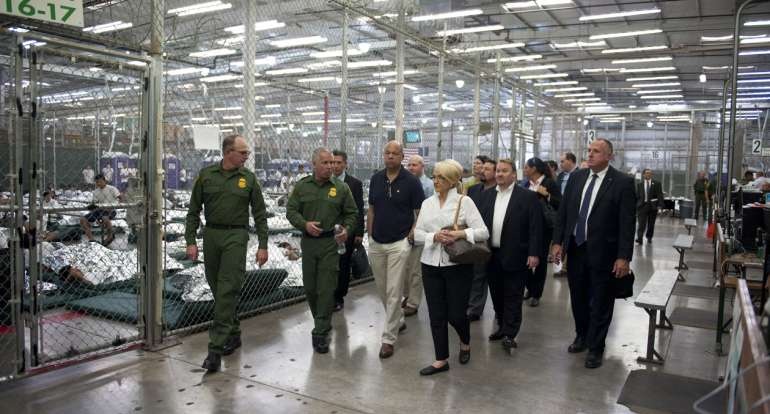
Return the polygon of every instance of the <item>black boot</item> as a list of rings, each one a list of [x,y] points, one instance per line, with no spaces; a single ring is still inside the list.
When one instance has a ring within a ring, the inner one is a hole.
[[[210,373],[215,372],[220,370],[221,364],[221,355],[210,351],[207,357],[202,364],[202,368],[206,369]]]
[[[222,355],[226,356],[232,354],[236,349],[241,347],[242,344],[240,336],[232,336],[227,339],[224,345]]]
[[[324,354],[329,352],[329,347],[328,342],[326,336],[312,336],[312,342],[313,348],[316,352],[320,354]]]

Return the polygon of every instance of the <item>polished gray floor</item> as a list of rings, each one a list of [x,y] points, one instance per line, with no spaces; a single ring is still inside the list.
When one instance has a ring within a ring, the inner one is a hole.
[[[583,368],[583,356],[565,352],[574,335],[566,278],[554,278],[549,275],[542,303],[537,309],[525,306],[523,327],[514,354],[506,355],[498,343],[489,343],[485,337],[494,329],[490,302],[481,321],[472,324],[472,358],[468,366],[456,363],[457,339],[451,332],[452,354],[450,371],[428,378],[418,376],[419,369],[433,361],[433,350],[425,304],[415,317],[407,318],[408,328],[397,341],[395,355],[386,361],[378,359],[379,339],[383,313],[372,282],[351,289],[344,312],[335,314],[330,354],[314,355],[310,345],[311,318],[305,302],[243,321],[243,349],[224,359],[223,372],[207,376],[198,368],[206,353],[207,334],[203,333],[182,338],[183,343],[160,352],[135,351],[0,385],[1,411],[11,413],[322,413],[465,413],[624,413],[632,410],[615,402],[630,370],[650,369],[716,381],[726,361],[714,352],[715,330],[680,326],[659,336],[657,346],[667,358],[665,365],[648,367],[635,361],[645,353],[648,315],[628,301],[618,301],[603,366],[593,371]],[[672,268],[678,257],[670,246],[677,233],[686,232],[678,219],[660,218],[653,243],[637,247],[632,267],[637,275],[637,292],[654,270]],[[711,286],[711,248],[702,226],[696,229],[696,247],[687,256],[692,268],[687,274],[689,284]],[[673,296],[668,313],[677,307],[716,309],[715,300]]]

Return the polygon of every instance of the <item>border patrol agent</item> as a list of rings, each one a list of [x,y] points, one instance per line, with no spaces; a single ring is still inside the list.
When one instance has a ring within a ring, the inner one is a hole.
[[[187,257],[197,261],[198,249],[195,236],[200,223],[200,213],[203,206],[206,223],[203,235],[204,267],[207,281],[214,297],[214,320],[209,332],[208,355],[202,366],[210,372],[219,371],[222,355],[230,355],[241,345],[240,330],[236,310],[240,299],[246,264],[246,255],[248,240],[249,206],[254,219],[259,245],[256,257],[257,265],[262,266],[268,259],[267,245],[268,241],[266,211],[261,189],[254,173],[243,167],[250,153],[245,139],[237,134],[225,138],[222,143],[223,161],[219,164],[207,167],[201,170],[194,184],[186,220],[185,238],[187,245]]]
[[[333,166],[333,155],[328,149],[318,148],[312,153],[313,175],[305,177],[297,182],[287,202],[286,213],[287,218],[292,225],[303,232],[301,243],[302,257],[303,285],[315,324],[312,334],[312,346],[317,353],[327,353],[329,349],[327,336],[331,329],[331,318],[334,306],[334,293],[338,283],[339,257],[337,250],[337,243],[344,243],[348,236],[347,229],[353,229],[356,223],[358,211],[349,187],[343,182],[332,176]],[[334,224],[342,224],[343,230],[338,234],[334,234]]]

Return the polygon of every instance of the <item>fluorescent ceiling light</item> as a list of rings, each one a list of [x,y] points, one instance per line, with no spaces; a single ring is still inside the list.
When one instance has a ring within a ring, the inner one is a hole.
[[[300,114],[303,116],[318,116],[323,115],[326,113],[322,111],[317,111],[315,112],[304,112]]]
[[[770,100],[770,96],[766,97],[751,97],[743,98],[739,97],[735,99],[738,101],[765,101]]]
[[[237,80],[243,77],[240,75],[228,74],[219,75],[211,76],[200,78],[200,81],[206,83],[223,82]]]
[[[483,14],[483,10],[479,9],[469,9],[465,10],[461,10],[442,13],[426,15],[417,16],[413,16],[411,19],[412,22],[417,22],[447,19],[478,15]]]
[[[216,43],[223,46],[231,46],[237,44],[243,43],[244,39],[245,41],[245,36],[241,35],[231,37],[227,38],[221,39],[216,40]]]
[[[745,86],[743,87],[739,87],[736,89],[741,90],[766,90],[770,89],[770,86]]]
[[[297,82],[300,83],[321,82],[325,82],[338,80],[340,79],[333,76],[323,76],[325,77],[304,78],[298,79]]]
[[[669,61],[673,59],[671,56],[663,56],[661,57],[638,58],[630,59],[624,59],[612,60],[610,64],[617,64],[638,63],[652,62],[665,61]]]
[[[279,118],[283,115],[279,114],[264,114],[260,115],[260,118]]]
[[[341,65],[341,61],[337,60],[328,60],[330,61],[325,61],[313,63],[306,65],[307,68],[314,70],[323,69],[328,68],[334,66],[339,66]]]
[[[327,42],[329,40],[325,37],[319,36],[306,36],[308,37],[288,38],[290,39],[272,40],[268,43],[273,46],[279,48],[285,48],[318,44]]]
[[[237,53],[237,51],[233,49],[222,48],[218,49],[212,49],[204,51],[193,52],[188,55],[191,57],[204,58],[222,56],[232,55]]]
[[[547,93],[550,92],[560,92],[579,91],[583,91],[589,89],[586,87],[568,87],[564,88],[559,88],[547,89],[543,91]]]
[[[739,98],[741,96],[759,96],[766,95],[770,94],[770,91],[764,91],[762,92],[739,92],[738,94]]]
[[[676,68],[672,66],[673,67],[662,67],[640,68],[625,68],[621,69],[621,73],[633,73],[652,72],[667,71],[671,71],[676,70]]]
[[[642,96],[639,98],[644,99],[671,99],[682,98],[684,97],[680,94],[672,94],[668,95],[650,95]]]
[[[533,79],[540,79],[555,78],[566,77],[570,75],[567,73],[552,73],[550,74],[528,75],[520,76],[520,79],[524,80]]]
[[[133,27],[133,23],[129,22],[117,21],[115,22],[107,23],[93,26],[84,28],[83,31],[86,32],[90,32],[96,34],[119,30]]]
[[[420,89],[412,85],[407,84],[403,84],[403,87],[407,89],[409,89],[413,91]]]
[[[741,80],[737,80],[738,83],[766,83],[770,82],[770,79],[745,79]]]
[[[341,123],[341,119],[331,119],[325,120],[322,119],[318,120],[307,120],[303,121],[303,123],[308,124],[321,124],[325,122],[332,123]],[[366,120],[361,118],[348,118],[345,123],[361,123],[366,122]]]
[[[397,72],[395,71],[387,71],[383,72],[377,72],[371,74],[373,75],[371,76],[380,78],[397,76]],[[421,72],[417,70],[404,70],[403,73],[404,76],[409,75],[417,74]]]
[[[284,69],[279,69],[269,70],[265,71],[265,74],[271,76],[282,75],[297,74],[309,72],[307,68],[286,68]]]
[[[558,66],[554,64],[547,64],[545,65],[540,65],[528,66],[516,67],[506,68],[504,71],[508,73],[513,72],[536,71],[541,70],[554,69]]]
[[[208,118],[206,117],[195,117],[190,119],[193,121],[196,122],[203,122],[208,120]]]
[[[668,75],[666,76],[641,77],[637,77],[627,78],[626,81],[629,82],[642,81],[646,81],[667,80],[678,79],[678,75]],[[672,84],[668,83],[670,84],[666,84],[666,86],[672,86]],[[676,83],[677,86],[680,83]],[[661,86],[663,85],[658,85]]]
[[[371,67],[386,66],[390,66],[394,63],[388,60],[373,60],[371,61],[366,61],[348,62],[347,67],[350,69],[366,68]]]
[[[677,92],[681,93],[683,91],[680,89],[658,89],[656,90],[640,90],[635,93],[640,94],[651,94],[668,93],[672,93]]]
[[[342,52],[341,48],[336,50],[329,50],[317,52],[312,52],[309,57],[316,58],[325,58],[342,57]],[[362,55],[368,52],[370,47],[369,43],[361,43],[358,48],[348,48],[347,55],[350,56],[355,56]]]
[[[580,41],[564,43],[550,43],[551,47],[557,49],[578,48],[603,47],[608,46],[604,40],[600,40],[592,42],[584,41]]]
[[[230,115],[228,116],[222,116],[221,118],[225,120],[241,119],[244,117],[241,115]]]
[[[206,2],[183,7],[168,10],[167,14],[175,14],[179,16],[185,16],[199,14],[232,8],[232,3],[224,3],[221,1],[209,1],[211,2]]]
[[[584,93],[578,93],[558,94],[554,95],[554,98],[563,98],[582,97],[595,96],[595,92],[586,92]]]
[[[536,7],[540,7],[573,4],[572,0],[534,0],[530,1],[525,1],[511,2],[503,4],[502,6],[507,12],[511,9],[518,9]]]
[[[231,107],[220,107],[214,108],[214,111],[227,111],[236,110],[240,110],[243,108],[240,106],[233,106]]]
[[[485,26],[480,26],[457,29],[443,30],[436,32],[436,36],[442,37],[445,36],[451,36],[457,34],[477,33],[479,32],[492,31],[503,30],[505,27],[501,25],[489,25]]]
[[[732,33],[731,35],[719,36],[701,36],[701,41],[704,42],[725,41],[731,40],[733,37]]]
[[[649,51],[657,50],[668,49],[668,45],[657,45],[655,46],[648,46],[627,48],[623,48],[605,49],[600,52],[603,54],[628,53],[634,52]]]
[[[619,123],[623,121],[624,119],[605,118],[599,120],[600,123]]]
[[[725,70],[729,69],[729,66],[725,66],[727,65],[723,66],[702,66],[703,70],[712,70],[714,71]]]
[[[601,73],[620,72],[621,68],[586,68],[581,70],[582,73]]]
[[[556,81],[552,82],[545,82],[535,83],[534,86],[547,87],[551,86],[568,85],[574,85],[578,84],[578,81]]]
[[[739,52],[739,55],[742,56],[761,55],[770,54],[770,50],[753,50],[749,51],[745,51]]]
[[[587,21],[605,19],[620,18],[624,17],[644,15],[651,14],[656,14],[661,12],[661,10],[657,8],[651,8],[653,9],[636,10],[602,14],[582,16],[579,19],[579,21]]]
[[[589,36],[589,40],[609,39],[613,38],[628,37],[638,36],[642,35],[662,33],[664,31],[661,29],[650,29],[646,30],[642,30],[622,32],[601,34],[597,35],[593,35]]]
[[[255,59],[254,64],[257,66],[273,66],[277,64],[277,59],[273,56],[269,56],[264,58]],[[231,63],[232,66],[237,67],[244,66],[244,61],[236,61]]]
[[[565,102],[592,102],[601,101],[601,98],[597,97],[592,97],[590,98],[572,98],[562,100]]]
[[[499,60],[501,62],[508,62],[525,61],[534,60],[542,58],[542,55],[538,54],[534,54],[530,55],[526,55],[507,57],[502,58],[498,59],[496,58],[492,58],[487,60],[488,63],[495,63]]]
[[[758,38],[741,39],[741,42],[740,40],[741,45],[746,44],[750,44],[765,43],[770,42],[770,37],[760,37]]]
[[[207,76],[209,72],[209,68],[201,68],[187,67],[189,68],[184,68],[172,69],[165,72],[165,74],[171,76],[175,76],[191,74],[195,74],[199,73],[204,76]]]
[[[455,53],[471,53],[485,51],[494,50],[498,50],[523,47],[526,45],[520,42],[514,43],[506,43],[494,45],[484,46],[480,46],[464,48],[454,48],[449,50],[450,52]]]
[[[740,72],[736,75],[741,76],[749,76],[770,75],[770,72],[764,71],[766,72]]]
[[[663,83],[658,83],[638,84],[634,84],[630,87],[635,88],[641,88],[654,87],[675,86],[679,86],[682,84],[679,82],[667,82]]]
[[[766,26],[770,25],[770,20],[755,20],[753,21],[748,21],[744,23],[744,26]]]
[[[255,31],[261,31],[273,29],[281,28],[285,27],[285,23],[274,20],[264,21],[255,23]],[[238,25],[225,28],[224,30],[230,33],[235,34],[245,34],[245,25]]]

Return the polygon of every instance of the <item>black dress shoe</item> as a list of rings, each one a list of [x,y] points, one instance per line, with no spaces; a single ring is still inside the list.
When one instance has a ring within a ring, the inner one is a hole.
[[[529,306],[531,307],[535,307],[539,306],[539,298],[534,298],[534,297],[530,299]]]
[[[504,335],[502,334],[501,330],[498,329],[497,331],[489,335],[489,338],[488,336],[489,341],[495,341],[503,339]]]
[[[650,238],[648,238],[647,241],[648,244],[652,244],[652,239]]]
[[[425,376],[433,375],[437,373],[443,372],[449,370],[449,364],[447,363],[442,366],[443,367],[437,368],[432,365],[430,365],[420,370],[420,375]]]
[[[479,321],[481,316],[476,314],[469,314],[468,317],[469,321],[473,322],[475,321]]]
[[[603,354],[594,352],[588,352],[584,364],[585,368],[594,369],[600,367],[602,364]]]
[[[324,354],[329,352],[329,347],[327,339],[325,336],[313,336],[312,339],[313,348],[316,352],[320,354]]]
[[[509,350],[513,348],[517,348],[517,344],[515,340],[511,337],[505,336],[502,341],[502,345],[504,349]]]
[[[231,355],[236,349],[241,347],[242,344],[240,336],[232,336],[227,339],[224,345],[222,355]]]
[[[579,353],[585,351],[587,348],[584,338],[580,337],[576,337],[576,338],[573,342],[568,348],[568,352],[571,353]]]
[[[337,312],[343,309],[344,307],[344,303],[340,302],[336,302],[334,307],[333,310],[333,312]]]
[[[407,328],[407,326],[404,322],[399,328],[398,332],[400,333],[406,330]]]
[[[202,365],[202,368],[208,370],[206,371],[210,373],[215,372],[220,370],[221,364],[221,355],[217,353],[209,352],[208,356],[207,356]]]
[[[639,243],[639,245],[643,244],[643,243],[642,239],[639,239],[635,240],[638,245]]]
[[[458,358],[460,364],[466,364],[469,362],[471,354],[470,350],[460,350]]]
[[[530,299],[531,297],[531,295],[529,291],[526,291],[524,294],[522,299],[525,300]]]

